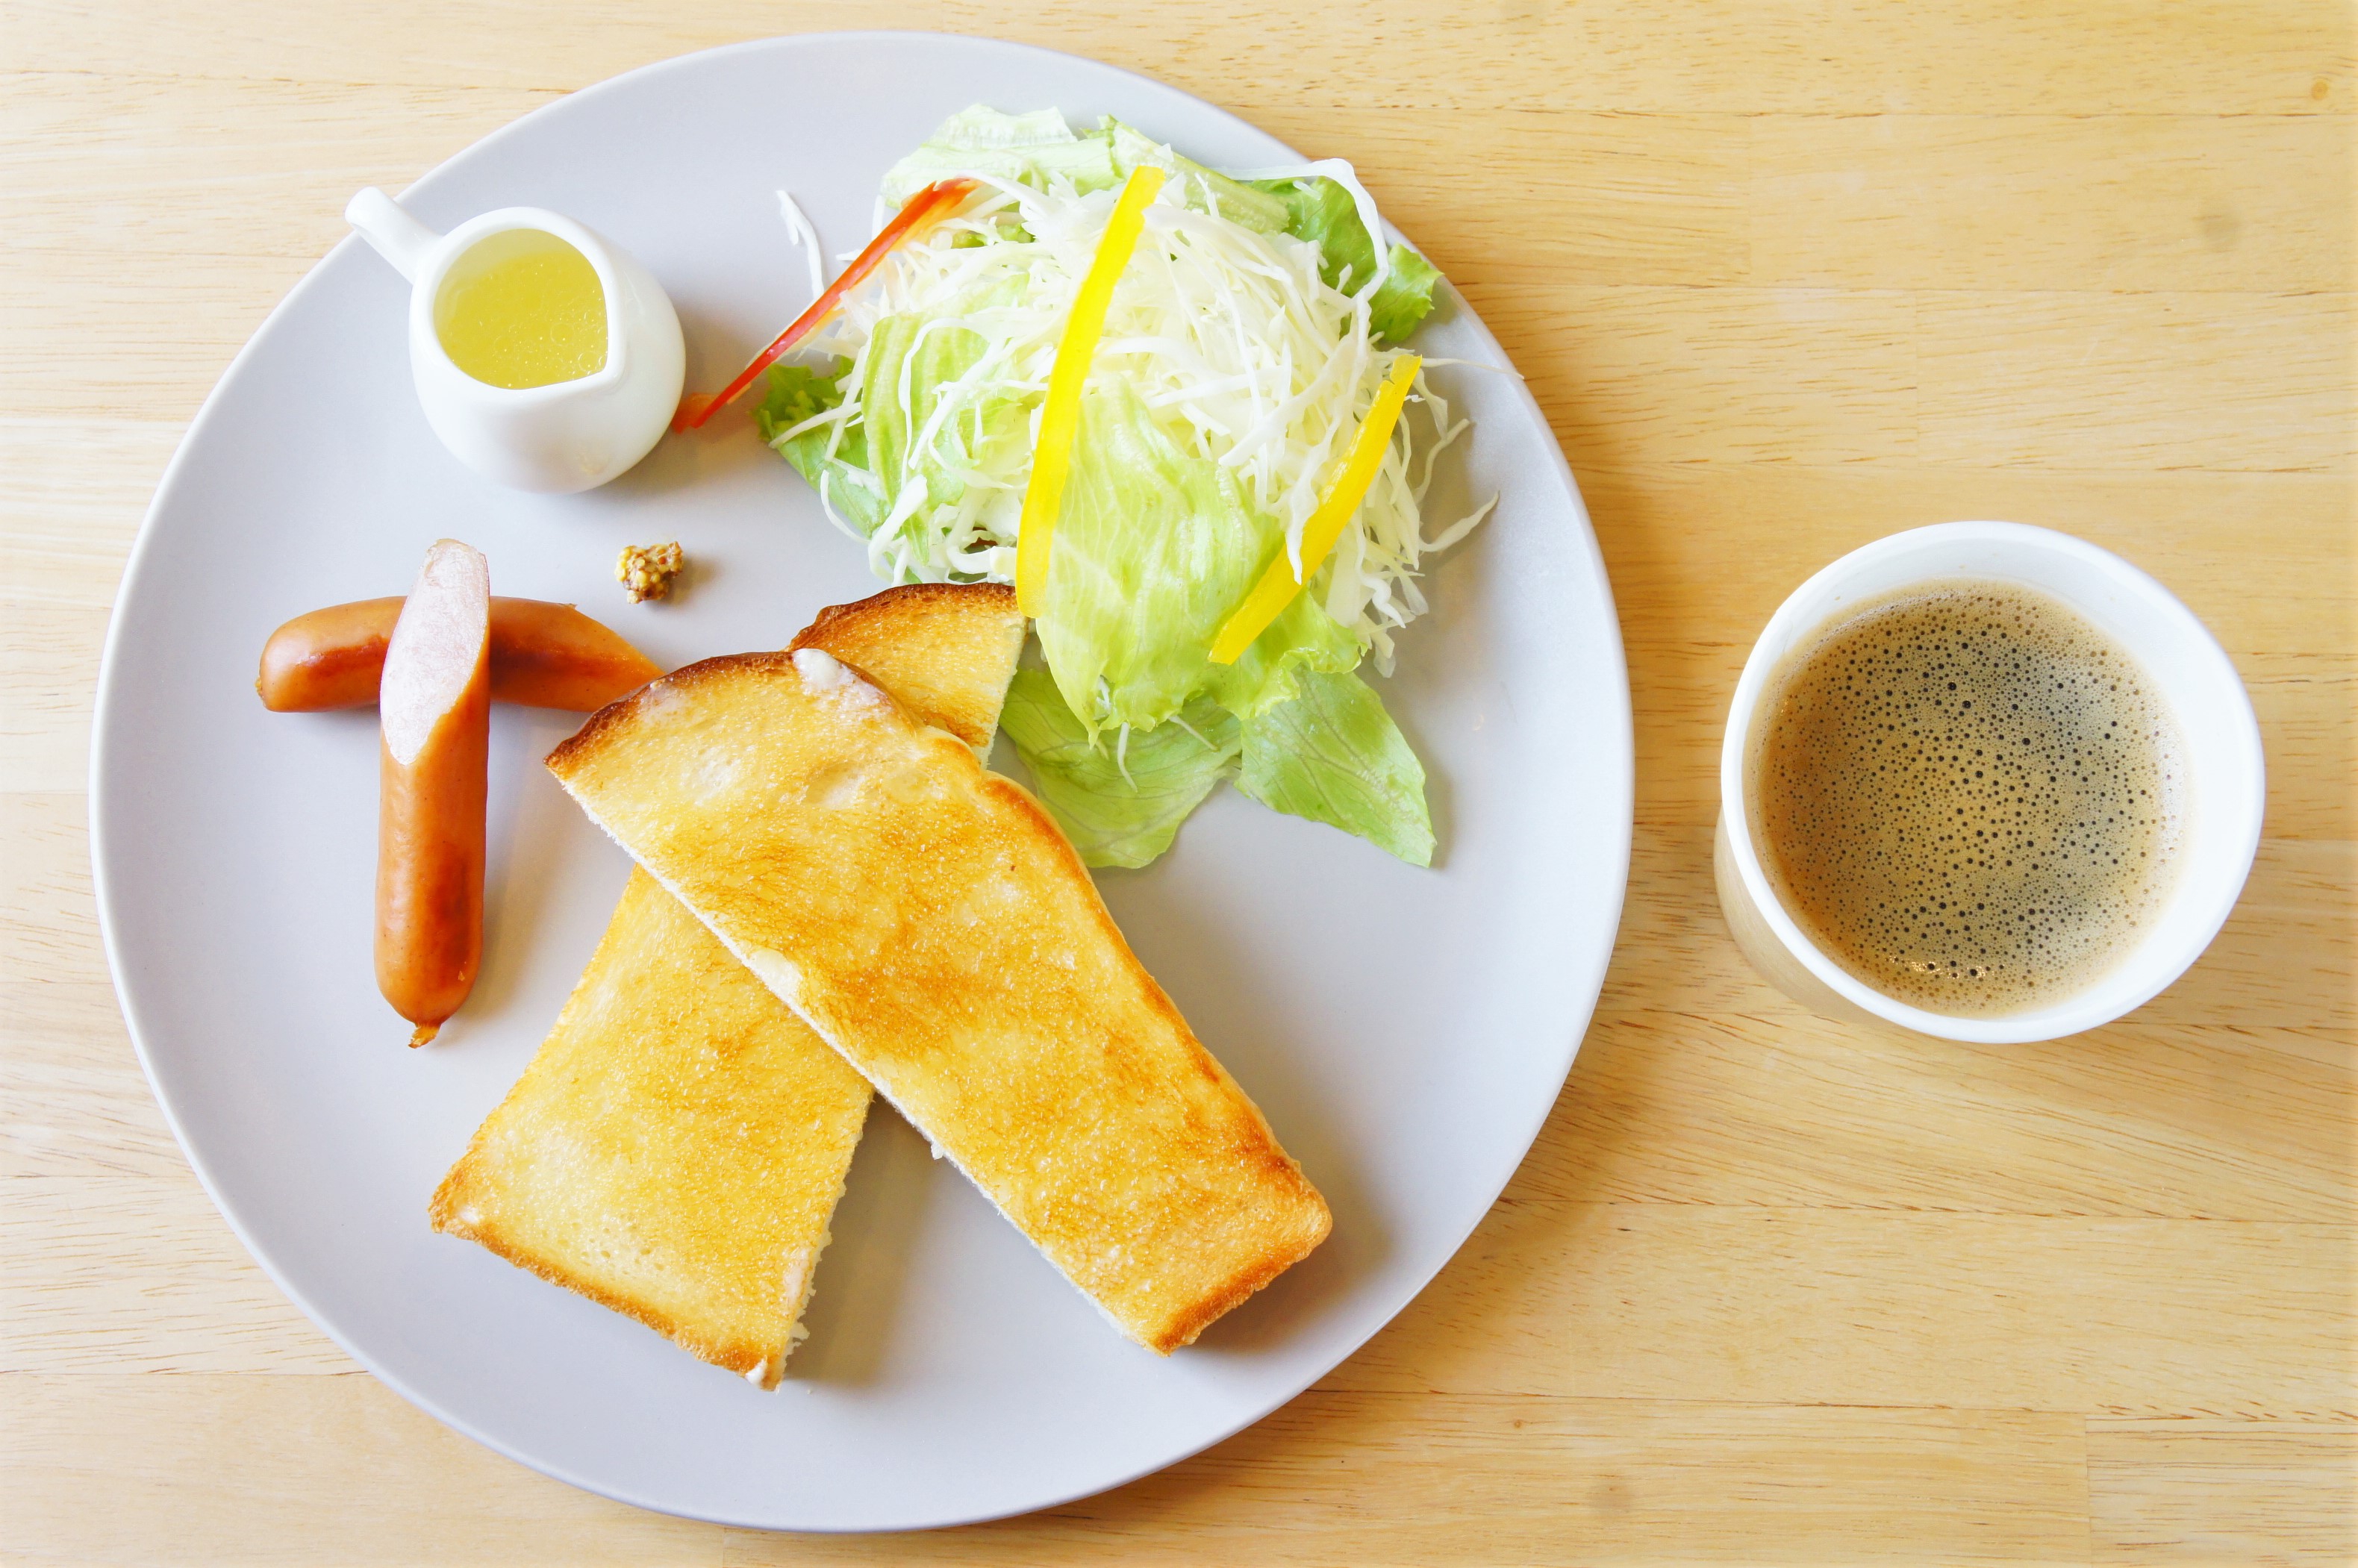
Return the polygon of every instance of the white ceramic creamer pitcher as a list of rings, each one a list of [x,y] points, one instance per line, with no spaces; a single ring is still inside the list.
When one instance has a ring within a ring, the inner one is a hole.
[[[576,492],[604,483],[632,467],[659,441],[678,405],[684,380],[684,342],[676,312],[660,285],[628,254],[588,228],[550,211],[513,207],[481,214],[443,235],[432,232],[375,187],[359,191],[345,210],[347,221],[413,285],[407,333],[415,384],[429,425],[454,455],[488,478],[516,488],[545,492]],[[437,323],[443,293],[486,253],[486,242],[519,230],[539,231],[568,243],[590,262],[601,286],[606,313],[606,356],[600,369],[576,379],[522,388],[498,387],[465,373],[446,351]]]

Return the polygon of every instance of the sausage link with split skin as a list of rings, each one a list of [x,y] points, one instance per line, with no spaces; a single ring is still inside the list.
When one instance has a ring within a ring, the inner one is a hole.
[[[410,1044],[427,1044],[470,994],[479,967],[482,938],[491,672],[490,599],[484,557],[467,546],[445,539],[433,546],[386,644],[381,686],[381,803],[374,961],[380,990],[399,1013],[417,1026]]]
[[[657,677],[664,672],[620,635],[571,605],[527,599],[494,597],[490,600],[490,697],[492,701],[585,712],[600,708]],[[332,606],[295,618],[274,631],[262,654],[256,688],[266,708],[277,712],[321,711],[375,704],[389,643],[406,600],[395,595]]]

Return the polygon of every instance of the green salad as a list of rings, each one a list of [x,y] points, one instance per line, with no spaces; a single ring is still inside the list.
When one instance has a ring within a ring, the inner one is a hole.
[[[814,486],[830,518],[866,546],[874,569],[894,581],[1014,581],[1024,503],[1059,348],[1124,187],[1141,167],[1163,171],[1133,250],[1108,278],[1103,325],[1086,363],[1044,579],[1023,587],[1039,647],[1011,687],[1001,724],[1047,805],[1091,866],[1141,866],[1165,851],[1183,820],[1225,780],[1273,808],[1344,828],[1421,866],[1434,850],[1422,767],[1360,668],[1390,673],[1394,634],[1426,608],[1416,579],[1427,557],[1475,527],[1488,507],[1430,530],[1421,508],[1435,459],[1464,429],[1400,345],[1432,309],[1438,272],[1403,245],[1379,247],[1377,212],[1347,165],[1328,162],[1231,177],[1201,167],[1115,120],[1078,134],[1055,111],[1009,116],[979,106],[956,116],[885,177],[885,211],[948,178],[974,181],[949,216],[914,231],[803,346],[818,362],[773,365],[757,418],[767,441]],[[1379,449],[1384,414],[1369,427],[1367,489],[1300,589],[1305,538],[1396,367],[1411,395]],[[1281,559],[1290,600],[1230,663],[1215,662],[1214,641]]]

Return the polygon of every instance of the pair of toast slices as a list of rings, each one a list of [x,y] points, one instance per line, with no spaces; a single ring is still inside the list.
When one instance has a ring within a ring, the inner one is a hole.
[[[660,1330],[697,1356],[774,1388],[795,1341],[872,1091],[880,1090],[1129,1336],[1167,1354],[1314,1248],[1330,1228],[1325,1204],[1129,950],[1068,842],[1028,793],[981,767],[1025,633],[1011,591],[997,585],[919,585],[825,611],[784,653],[712,659],[675,673],[600,712],[548,760],[560,783],[639,862],[605,936],[541,1051],[433,1196],[432,1224]]]

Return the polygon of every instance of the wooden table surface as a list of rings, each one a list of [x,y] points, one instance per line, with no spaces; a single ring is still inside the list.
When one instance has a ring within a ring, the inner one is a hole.
[[[2348,1563],[2357,1556],[2358,1393],[2353,1391],[2353,11],[2338,0],[1952,0],[1927,6],[1860,0],[1488,0],[1462,6],[1048,0],[1036,5],[411,0],[367,11],[288,0],[0,0],[0,1557],[9,1561],[401,1563]],[[258,1273],[198,1187],[152,1104],[115,1007],[93,920],[82,798],[92,685],[119,569],[158,474],[208,388],[273,304],[338,237],[352,189],[407,181],[525,110],[630,67],[770,31],[883,25],[992,32],[1100,57],[1198,92],[1315,155],[1343,155],[1497,329],[1550,415],[1592,505],[1624,621],[1639,725],[1636,862],[1617,956],[1580,1060],[1530,1159],[1458,1260],[1367,1349],[1260,1426],[1160,1476],[1046,1515],[910,1539],[767,1537],[641,1513],[545,1479],[441,1428],[362,1374]],[[1742,654],[1775,603],[1816,565],[1889,530],[1955,517],[2004,517],[2073,530],[2155,571],[2219,633],[2252,687],[2271,766],[2266,838],[2239,913],[2195,971],[2122,1024],[2053,1044],[1989,1050],[1881,1033],[1811,1016],[1750,974],[1715,913],[1708,864],[1717,733]]]

